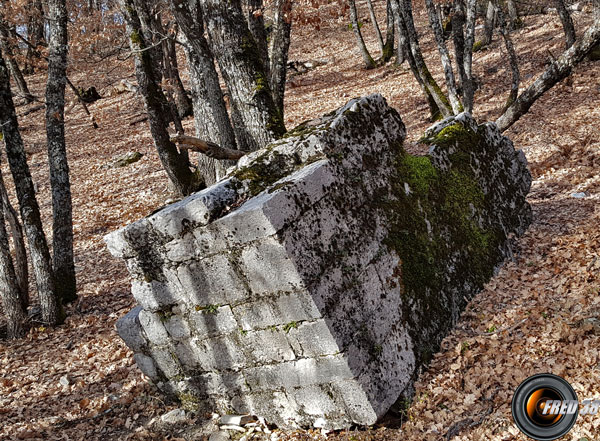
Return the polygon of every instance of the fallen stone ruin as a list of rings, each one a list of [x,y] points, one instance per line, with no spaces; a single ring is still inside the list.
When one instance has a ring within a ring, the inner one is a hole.
[[[139,305],[117,322],[118,333],[132,350],[138,366],[163,392],[179,398],[186,408],[259,415],[280,426],[337,428],[375,423],[400,396],[409,397],[418,369],[428,362],[465,306],[510,254],[513,237],[523,233],[531,221],[531,210],[525,199],[532,181],[523,154],[491,124],[479,125],[466,113],[445,120],[428,129],[422,141],[430,145],[428,156],[411,156],[404,151],[405,128],[399,115],[379,94],[353,100],[335,112],[297,127],[282,139],[241,159],[226,179],[105,237],[111,253],[126,260],[132,279],[132,292]]]

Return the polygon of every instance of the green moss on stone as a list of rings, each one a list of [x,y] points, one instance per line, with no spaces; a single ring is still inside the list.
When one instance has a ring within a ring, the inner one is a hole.
[[[183,392],[176,394],[182,406],[185,410],[192,411],[197,411],[200,407],[201,402],[200,398],[188,392]]]

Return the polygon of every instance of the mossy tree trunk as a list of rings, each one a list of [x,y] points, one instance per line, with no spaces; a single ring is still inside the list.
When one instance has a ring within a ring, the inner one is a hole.
[[[235,134],[227,110],[215,65],[214,57],[204,36],[203,14],[199,0],[170,0],[171,10],[185,39],[184,46],[190,75],[196,137],[216,143],[226,148],[235,149],[239,147],[236,142]],[[223,176],[228,164],[200,154],[198,161],[199,171],[206,184],[211,185]]]
[[[191,193],[198,189],[200,184],[191,170],[187,154],[180,153],[175,145],[170,139],[167,116],[169,112],[168,103],[159,85],[156,70],[153,66],[153,58],[148,48],[148,42],[144,33],[138,12],[138,7],[143,10],[145,6],[141,0],[120,0],[120,5],[125,18],[128,35],[130,36],[130,46],[134,54],[137,81],[140,93],[143,97],[151,131],[159,157],[164,168],[177,193],[183,196]]]
[[[235,124],[236,138],[243,138],[250,150],[256,150],[282,136],[285,132],[282,116],[274,102],[269,81],[260,58],[258,46],[248,26],[239,0],[224,2],[217,0],[200,0],[212,51],[216,58],[231,98],[233,106],[243,125]]]
[[[572,18],[570,13],[565,4],[564,0],[554,0],[555,5],[563,27],[565,35],[565,44],[566,50],[573,45],[576,39],[576,34]]]
[[[64,322],[64,314],[59,296],[56,294],[51,259],[42,225],[39,208],[19,129],[11,92],[8,71],[0,53],[0,125],[5,143],[7,157],[15,186],[21,216],[27,237],[34,271],[37,289],[42,311],[42,319],[51,326]]]
[[[72,204],[69,171],[66,149],[64,125],[64,114],[68,42],[67,27],[67,12],[65,0],[48,0],[49,18],[49,36],[48,75],[46,89],[46,126],[48,157],[52,195],[53,219],[53,267],[57,293],[60,297],[63,303],[73,302],[77,297],[73,250],[73,237]]]
[[[542,74],[526,89],[517,98],[496,121],[496,123],[501,131],[504,131],[514,124],[520,117],[526,113],[536,100],[552,87],[563,79],[570,75],[575,65],[585,58],[595,45],[600,44],[600,18],[596,18],[593,24],[587,29],[582,38],[578,40],[556,60],[552,62]]]
[[[369,52],[364,41],[360,27],[361,26],[358,20],[356,7],[355,0],[348,0],[350,12],[350,22],[354,33],[356,37],[358,46],[366,69],[371,69],[377,66]]]

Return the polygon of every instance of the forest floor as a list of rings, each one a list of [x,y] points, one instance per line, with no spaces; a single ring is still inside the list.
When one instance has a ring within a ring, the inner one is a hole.
[[[600,396],[600,88],[600,64],[584,60],[571,77],[547,92],[520,121],[505,133],[527,156],[535,180],[529,198],[534,214],[533,225],[518,242],[518,252],[471,302],[428,368],[420,374],[413,402],[396,418],[370,428],[362,428],[326,435],[332,439],[465,440],[526,440],[513,425],[509,405],[516,386],[529,375],[546,371],[562,375],[572,384],[580,399]],[[109,97],[111,86],[132,71],[129,63],[112,61],[93,66],[77,63],[69,74],[78,86],[97,86],[104,98],[90,106],[100,127],[94,130],[78,105],[65,117],[74,206],[75,253],[79,299],[67,308],[68,318],[64,325],[52,330],[34,322],[26,338],[15,342],[0,341],[0,439],[88,440],[105,439],[175,439],[181,435],[163,433],[151,422],[178,405],[166,402],[135,366],[131,353],[116,334],[114,323],[134,305],[124,262],[109,255],[102,236],[161,208],[169,197],[167,183],[145,123],[130,125],[131,120],[144,111],[140,101],[132,92]],[[391,63],[365,72],[353,36],[344,20],[322,21],[319,30],[305,25],[294,30],[290,61],[325,60],[326,64],[289,79],[286,100],[286,124],[288,128],[333,110],[356,96],[379,92],[399,111],[408,129],[407,147],[412,151],[423,150],[416,142],[428,125],[428,108],[409,69]],[[564,45],[559,19],[549,16],[525,17],[525,26],[513,34],[525,87],[543,70],[550,54],[559,55]],[[512,81],[505,51],[497,36],[490,50],[475,53],[474,72],[482,84],[476,95],[475,117],[480,121],[493,120],[499,115]],[[51,203],[44,138],[43,111],[19,118],[48,236],[51,232]],[[581,416],[566,440],[599,439],[600,417]],[[441,80],[437,52],[429,33],[422,32],[422,47],[435,77]],[[106,167],[115,157],[134,150],[145,154],[140,161],[123,168]],[[297,431],[280,435],[295,439],[326,438],[322,433]],[[44,75],[28,77],[34,93],[43,98]],[[573,14],[578,30],[589,24],[589,13]],[[378,53],[366,19],[364,28],[370,49]],[[13,185],[5,163],[1,169],[9,186]],[[416,19],[423,30],[426,18],[422,11]],[[185,125],[193,133],[191,118]],[[572,196],[584,192],[583,199]]]

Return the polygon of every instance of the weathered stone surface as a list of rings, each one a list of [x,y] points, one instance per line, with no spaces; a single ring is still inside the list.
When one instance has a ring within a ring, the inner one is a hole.
[[[417,370],[427,363],[466,304],[511,253],[511,238],[524,232],[532,217],[526,198],[531,182],[524,155],[491,124],[479,125],[466,113],[445,120],[428,129],[422,141],[430,145],[429,156],[417,157],[406,154],[402,148],[405,132],[400,116],[378,94],[350,101],[347,105],[319,120],[306,123],[266,148],[243,157],[225,180],[106,237],[110,252],[126,260],[132,279],[132,291],[139,305],[118,322],[117,331],[134,352],[139,368],[165,392],[179,397],[185,409],[208,405],[221,413],[255,414],[284,427],[313,426],[331,429],[376,422],[400,396],[409,397]]]

